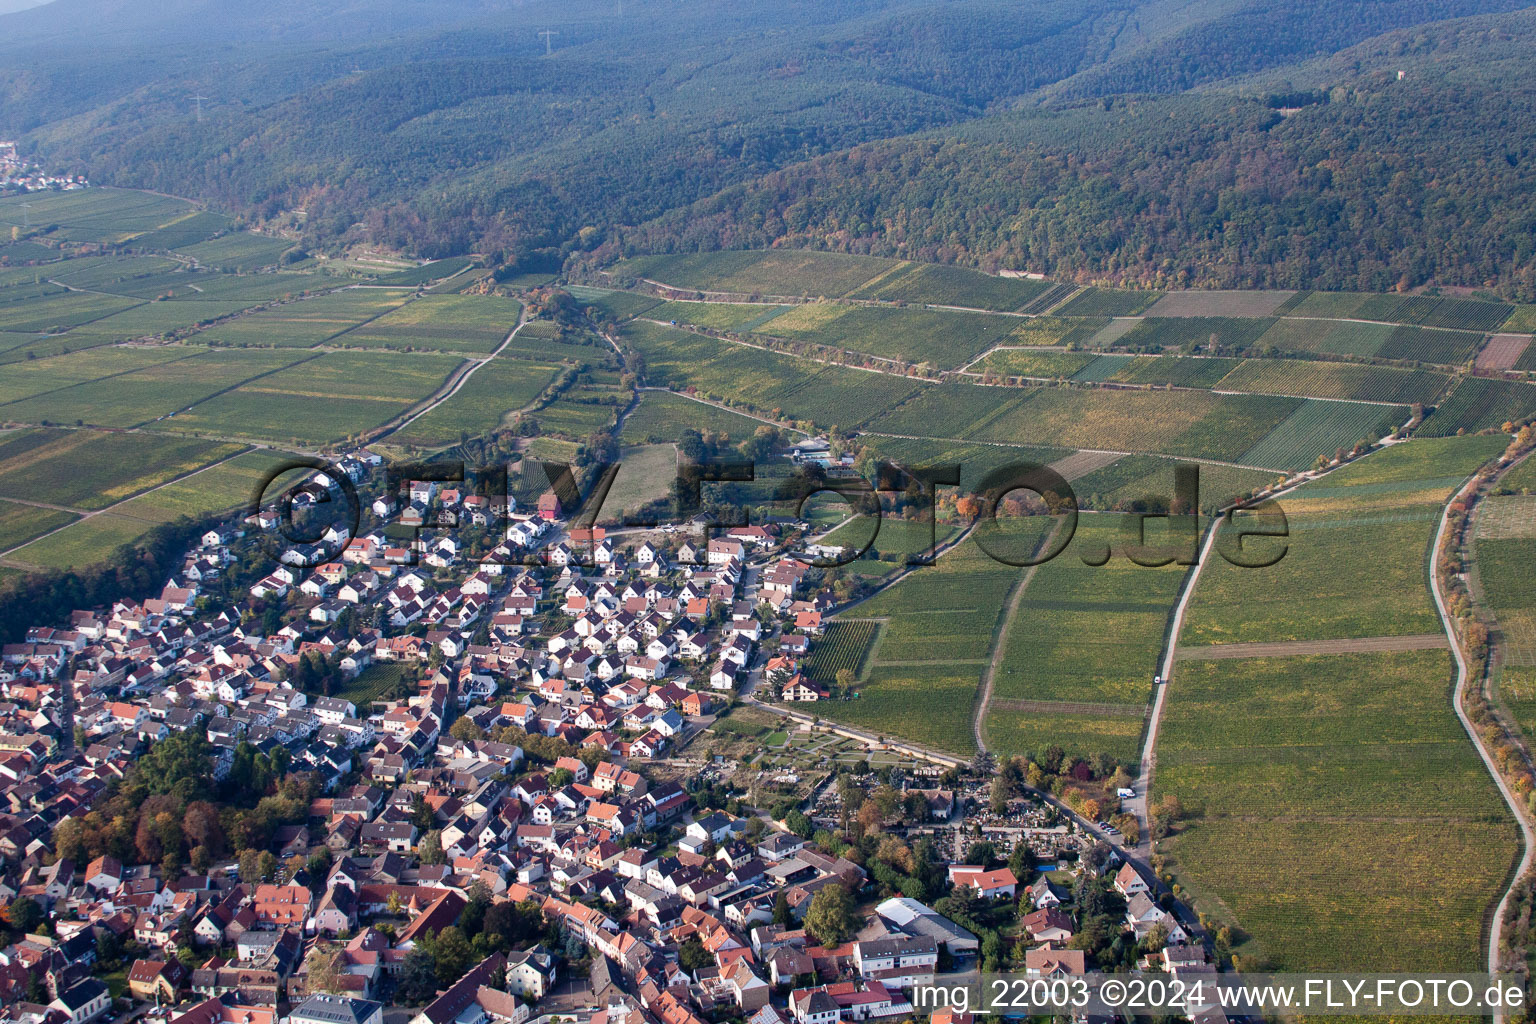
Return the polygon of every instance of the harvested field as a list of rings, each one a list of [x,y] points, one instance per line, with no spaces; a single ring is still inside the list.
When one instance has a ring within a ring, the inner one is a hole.
[[[1217,290],[1169,292],[1149,308],[1144,315],[1148,317],[1266,317],[1275,315],[1277,309],[1297,293],[1290,291],[1271,291]]]
[[[1500,370],[1514,368],[1533,338],[1527,334],[1496,334],[1491,336],[1476,358],[1475,365],[1478,369]]]

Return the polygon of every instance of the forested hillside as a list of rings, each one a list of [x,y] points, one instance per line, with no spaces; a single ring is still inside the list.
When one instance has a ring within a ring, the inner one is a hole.
[[[1171,287],[1206,285],[1383,290],[1431,284],[1487,287],[1528,300],[1536,294],[1536,71],[1528,57],[1536,40],[1536,16],[1522,11],[1400,33],[1299,70],[1295,81],[1248,82],[1240,91],[1205,90],[1164,97],[1105,97],[1064,110],[1042,109],[983,119],[951,132],[863,146],[786,169],[619,235],[614,248],[632,251],[791,245],[1035,270],[1055,276]]]
[[[1378,0],[1287,5],[1271,0],[970,0],[789,0],[783,3],[627,0],[521,2],[357,0],[330,9],[282,2],[231,13],[208,0],[147,8],[111,0],[58,0],[41,9],[0,17],[0,134],[19,133],[23,150],[96,181],[197,197],[263,225],[300,231],[311,249],[363,240],[433,257],[478,249],[513,263],[703,248],[784,245],[832,248],[1159,286],[1258,285],[1377,289],[1432,284],[1486,287],[1527,299],[1536,287],[1532,260],[1533,16],[1514,0]]]

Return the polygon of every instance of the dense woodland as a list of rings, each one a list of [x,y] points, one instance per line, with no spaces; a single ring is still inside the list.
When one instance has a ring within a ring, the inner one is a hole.
[[[285,4],[219,20],[217,73],[187,45],[199,3],[185,0],[161,19],[102,6],[102,0],[59,0],[26,16],[0,51],[0,130],[21,132],[23,148],[98,181],[197,196],[263,224],[299,229],[313,248],[364,240],[433,256],[479,249],[519,264],[657,250],[792,244],[1036,270],[1061,277],[1157,284],[1381,289],[1432,284],[1485,287],[1533,298],[1531,173],[1536,18],[1515,0],[1380,0],[1289,5],[1273,0],[1219,0],[1194,7],[1132,1],[838,0],[767,5],[629,0],[624,18],[597,0],[493,10],[472,0],[449,2],[435,31],[403,5],[377,0],[371,29]],[[59,33],[71,11],[99,70],[84,75]],[[538,29],[559,31],[554,57],[542,57]],[[210,96],[204,122],[189,116],[197,92]]]

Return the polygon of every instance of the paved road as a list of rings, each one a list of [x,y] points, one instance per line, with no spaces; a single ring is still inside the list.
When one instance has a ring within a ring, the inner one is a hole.
[[[1453,691],[1453,706],[1458,717],[1515,818],[1522,833],[1523,845],[1520,861],[1508,886],[1495,907],[1488,940],[1488,972],[1497,974],[1504,916],[1517,884],[1530,871],[1536,843],[1536,836],[1521,803],[1513,793],[1500,772],[1480,733],[1471,721],[1465,710],[1465,689],[1468,673],[1467,664],[1449,615],[1434,565],[1449,527],[1451,505],[1477,485],[1474,478],[1461,488],[1443,510],[1431,552],[1430,584],[1435,604],[1457,666],[1457,676]],[[1504,1014],[1497,1010],[1493,1016],[1494,1024],[1503,1024]]]

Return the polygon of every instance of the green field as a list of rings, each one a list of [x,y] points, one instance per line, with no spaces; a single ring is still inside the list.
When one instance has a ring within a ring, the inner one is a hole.
[[[680,301],[666,301],[645,310],[645,319],[689,325],[729,332],[759,330],[781,312],[796,308],[789,306],[775,306],[760,304],[744,304]]]
[[[1051,311],[1054,316],[1110,316],[1117,317],[1134,316],[1143,312],[1157,302],[1164,294],[1159,292],[1117,290],[1089,287],[1063,305]]]
[[[809,420],[823,426],[851,426],[895,404],[923,386],[905,378],[813,362],[786,355],[723,342],[684,331],[642,323],[626,324],[624,334],[646,358],[646,383],[681,390],[695,389],[701,397],[727,401],[748,411],[793,419]]]
[[[1320,456],[1334,456],[1338,449],[1350,449],[1358,441],[1375,441],[1409,419],[1409,409],[1402,407],[1308,399],[1261,440],[1235,460],[1245,464],[1293,471],[1310,468]]]
[[[283,367],[301,358],[297,353],[252,350],[167,349],[178,354],[191,352],[185,357],[107,377],[103,377],[0,405],[0,418],[24,422],[62,422],[83,421],[86,425],[123,427],[144,424],[169,415],[243,383]],[[78,359],[95,362],[96,353],[82,353]]]
[[[197,337],[199,341],[220,344],[307,348],[318,344],[398,307],[409,297],[404,290],[391,290],[350,288],[268,308],[206,330]]]
[[[1211,388],[1238,364],[1238,360],[1228,358],[1165,356],[1139,356],[1125,364],[1107,379],[1112,382],[1199,388]]]
[[[1349,653],[1349,639],[1443,632],[1428,592],[1428,554],[1443,501],[1478,464],[1503,446],[1494,438],[1454,438],[1396,444],[1318,479],[1279,501],[1291,514],[1287,554],[1271,568],[1236,568],[1218,555],[1204,566],[1185,620],[1180,647],[1305,639],[1339,641],[1336,654],[1178,662],[1169,688],[1152,797],[1176,794],[1192,818],[1161,848],[1199,907],[1251,935],[1238,952],[1281,969],[1325,968],[1346,960],[1362,969],[1473,969],[1483,914],[1502,884],[1514,852],[1513,835],[1494,788],[1450,707],[1454,665],[1445,650]],[[1405,852],[1425,869],[1401,873]],[[1273,549],[1274,540],[1257,540],[1251,554]],[[1450,885],[1430,864],[1441,865],[1458,880]]]
[[[0,552],[7,551],[50,531],[66,525],[75,520],[75,516],[67,512],[0,500]]]
[[[991,351],[969,368],[971,372],[1042,378],[1066,379],[1071,377],[1094,361],[1096,357],[1091,354],[1079,352],[1054,352],[1015,348],[1004,348]]]
[[[56,333],[96,321],[139,305],[141,300],[108,295],[80,292],[56,292],[30,300],[0,305],[0,331],[23,333]]]
[[[722,436],[738,442],[751,436],[762,424],[745,416],[666,392],[643,392],[638,405],[625,420],[621,433],[626,441],[655,443],[678,440],[684,430],[690,429]]]
[[[1501,887],[1515,849],[1515,834],[1490,780],[1450,709],[1451,659],[1445,651],[1423,651],[1181,663],[1174,675],[1160,737],[1154,794],[1175,793],[1196,818],[1163,848],[1171,852],[1176,873],[1205,909],[1221,908],[1254,937],[1244,951],[1284,969],[1329,969],[1344,961],[1361,970],[1476,969],[1482,915]]]
[[[1436,523],[1434,506],[1418,506],[1395,512],[1370,513],[1353,518],[1323,514],[1290,515],[1285,557],[1268,568],[1241,568],[1216,557],[1206,566],[1187,614],[1181,645],[1331,639],[1358,636],[1427,634],[1438,631],[1439,624],[1426,588],[1428,548]],[[1279,540],[1261,540],[1261,551],[1279,547]],[[1344,571],[1345,566],[1358,566],[1354,573]]]
[[[1446,375],[1427,371],[1310,360],[1250,360],[1244,361],[1214,385],[1217,389],[1293,395],[1303,397],[1395,403],[1399,404],[1432,403],[1449,381]]]
[[[1170,350],[1188,346],[1213,344],[1228,349],[1244,349],[1253,345],[1273,323],[1272,319],[1251,317],[1147,317],[1119,340],[1120,345],[1147,350]]]
[[[155,230],[134,238],[135,245],[144,248],[162,250],[174,250],[206,240],[219,233],[228,230],[231,225],[229,219],[219,214],[204,211],[200,211],[183,217]]]
[[[1300,314],[1320,293],[1313,293],[1295,312],[1296,316],[1280,319],[1256,341],[1258,349],[1273,348],[1283,353],[1306,353],[1375,356],[1394,332],[1392,325],[1324,319],[1304,319]]]
[[[193,205],[185,200],[150,193],[108,188],[89,188],[74,191],[34,193],[0,199],[0,227],[22,226],[29,218],[31,223],[56,225],[49,237],[66,241],[117,243],[176,222],[194,211]],[[30,210],[22,210],[22,203],[30,204]]]
[[[763,333],[791,340],[811,342],[916,364],[928,363],[941,369],[953,369],[965,364],[987,348],[1007,338],[1014,325],[1013,319],[978,313],[908,308],[873,307],[832,304],[808,304],[794,307],[774,317],[759,330]]]
[[[1446,436],[1462,431],[1469,433],[1487,429],[1499,429],[1504,422],[1517,420],[1536,413],[1536,386],[1518,382],[1475,377],[1469,377],[1462,380],[1428,417],[1419,429],[1419,433],[1429,436]]]
[[[1083,515],[1069,547],[1036,570],[1009,625],[1006,644],[986,722],[987,743],[1001,753],[1026,753],[1056,743],[1074,754],[1108,753],[1127,762],[1135,761],[1145,711],[1169,619],[1186,568],[1175,565],[1152,567],[1137,565],[1123,554],[1124,544],[1138,542],[1124,533],[1137,522],[1133,516]],[[1166,531],[1153,519],[1147,523],[1145,542],[1154,547],[1166,539]],[[1046,702],[1046,706],[1009,706],[1010,701]],[[1101,565],[1088,565],[1108,550],[1114,555]]]
[[[321,444],[365,432],[399,415],[437,389],[461,361],[455,356],[439,354],[396,354],[384,352],[329,352],[223,392],[157,424],[158,429],[226,435],[300,444]]]
[[[471,265],[473,261],[468,257],[455,257],[426,263],[416,267],[380,276],[375,279],[375,284],[402,287],[413,287],[441,280],[451,276]]]
[[[114,514],[154,522],[166,522],[184,515],[194,517],[213,512],[246,507],[251,503],[258,486],[273,468],[286,463],[286,456],[270,451],[251,451],[125,502],[113,510]]]
[[[444,403],[393,435],[394,440],[428,447],[459,442],[463,434],[474,436],[489,434],[502,425],[507,416],[529,405],[554,379],[560,369],[559,365],[526,361],[502,355],[483,365]]]
[[[61,530],[32,542],[10,553],[7,557],[17,562],[44,569],[81,567],[101,561],[121,545],[135,541],[156,524],[105,511],[74,523]]]
[[[138,492],[239,452],[241,446],[188,439],[169,438],[151,433],[108,433],[86,430],[36,431],[28,440],[32,445],[22,451],[16,442],[0,446],[0,496],[90,510],[105,508]]]
[[[1284,420],[1296,408],[1296,400],[1266,396],[1218,395],[1195,391],[1118,391],[1060,387],[1028,390],[1021,401],[982,422],[963,435],[968,438],[1100,450],[1161,453],[1241,461],[1244,453]]]
[[[620,468],[601,510],[600,522],[619,523],[626,512],[634,512],[654,501],[670,498],[674,492],[678,462],[676,448],[670,444],[656,444],[626,448],[620,452]]]
[[[1071,481],[1082,505],[1087,508],[1133,510],[1137,508],[1164,507],[1174,498],[1174,471],[1180,460],[1155,456],[1129,455]],[[1198,464],[1200,511],[1209,513],[1223,508],[1234,500],[1274,481],[1276,473],[1220,465]],[[1159,498],[1164,505],[1155,505]]]
[[[849,297],[890,301],[920,302],[1001,311],[1020,310],[1052,286],[1044,281],[990,276],[967,268],[933,264],[906,263],[899,265],[851,293]]]
[[[939,558],[934,566],[922,568],[870,599],[850,609],[841,619],[886,619],[868,662],[867,675],[855,700],[819,702],[814,710],[822,717],[954,751],[967,752],[974,749],[971,721],[981,676],[1009,594],[1023,570],[995,561],[969,540]],[[1049,528],[1048,519],[1026,520],[1031,544]]]
[[[814,640],[810,653],[803,663],[803,672],[808,678],[826,685],[834,684],[838,672],[845,669],[852,671],[857,678],[863,670],[869,650],[875,639],[879,624],[866,620],[853,621],[837,621],[829,624],[822,635]]]
[[[281,238],[237,231],[209,240],[187,245],[176,251],[205,265],[231,270],[243,271],[256,270],[276,263],[279,257],[293,246],[292,242]]]
[[[330,344],[341,347],[412,349],[489,353],[495,350],[517,324],[522,307],[516,300],[491,296],[461,295],[426,295],[329,340]]]
[[[0,421],[20,419],[6,411],[4,404],[33,396],[59,391],[81,383],[105,378],[196,356],[200,350],[166,346],[146,348],[111,348],[22,361],[9,365],[0,376]]]
[[[891,260],[822,252],[791,250],[729,251],[693,254],[645,256],[622,261],[613,268],[614,276],[649,279],[680,288],[729,293],[838,298],[849,293],[897,265]]]
[[[568,289],[584,308],[598,310],[598,320],[605,318],[616,321],[624,320],[645,313],[661,304],[662,300],[657,297],[630,292],[573,285]]]

